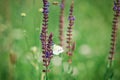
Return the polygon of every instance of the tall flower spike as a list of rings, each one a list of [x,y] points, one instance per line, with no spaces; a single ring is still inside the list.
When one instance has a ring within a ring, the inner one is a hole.
[[[47,36],[48,32],[47,30],[48,26],[48,13],[49,11],[48,10],[49,4],[47,0],[43,0],[43,19],[42,30],[40,35],[40,39],[42,44],[42,48],[43,58],[43,64],[46,68],[44,71],[43,69],[43,72],[47,72],[48,71],[48,67],[47,69],[48,65],[50,63],[48,63],[46,55],[48,54],[47,49],[48,40],[47,42],[48,38],[48,34]]]
[[[67,47],[68,49],[67,54],[69,57],[69,58],[68,62],[71,63],[72,63],[72,61],[71,57],[73,54],[73,53],[75,46],[75,41],[73,44],[72,37],[72,32],[75,18],[73,15],[74,1],[75,0],[72,0],[71,7],[70,5],[70,10],[68,11],[70,11],[68,19],[69,21],[69,26],[67,28],[68,32],[67,30]]]
[[[53,56],[53,52],[52,48],[53,44],[53,40],[52,37],[53,39],[53,34],[52,33],[49,35],[47,47],[47,51],[49,54],[48,53],[47,57],[49,60],[50,61]]]
[[[59,24],[60,22],[59,27],[59,34],[60,46],[63,47],[64,43],[64,39],[63,41],[64,37],[64,32],[63,34],[64,30],[63,32],[64,28],[64,10],[65,0],[61,0],[60,8],[61,8],[60,14],[60,18],[59,22],[60,20]]]
[[[108,65],[107,70],[105,76],[105,80],[111,80],[113,76],[114,72],[113,71],[112,64],[113,66],[113,60],[116,49],[116,41],[118,26],[118,19],[120,15],[120,0],[115,0],[114,3],[114,7],[113,8],[114,12],[114,16],[113,20],[112,24],[113,22],[112,29],[111,42],[111,46],[108,59]]]
[[[51,59],[53,55],[52,45],[53,43],[52,37],[53,38],[52,32],[49,36],[48,38],[48,15],[49,11],[48,10],[49,4],[47,0],[43,0],[43,6],[44,4],[43,11],[43,19],[42,30],[40,35],[40,39],[42,44],[42,49],[43,57],[42,55],[43,61],[43,66],[46,68],[42,71],[45,72],[46,80],[48,80],[47,73],[49,72],[49,68],[48,67],[50,63]]]
[[[49,68],[48,67],[50,63],[51,59],[53,56],[52,43],[53,42],[52,37],[53,37],[52,32],[49,36],[47,45],[47,49],[46,52],[42,52],[44,53],[43,58],[43,62],[45,67],[47,67],[47,69]],[[44,70],[43,70],[43,71],[47,72]],[[48,70],[47,70],[47,71],[48,71]]]
[[[118,26],[118,19],[120,15],[120,0],[116,0],[114,3],[114,8],[113,9],[115,13],[114,12],[113,25],[112,29],[111,42],[111,46],[108,59],[109,59],[109,67],[112,67],[112,63],[115,52],[116,46],[116,38]]]

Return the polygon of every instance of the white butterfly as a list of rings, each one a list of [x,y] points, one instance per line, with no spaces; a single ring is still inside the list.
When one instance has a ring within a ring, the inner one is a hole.
[[[53,47],[53,53],[54,55],[58,55],[62,53],[63,52],[64,52],[63,48],[61,46],[54,44]]]

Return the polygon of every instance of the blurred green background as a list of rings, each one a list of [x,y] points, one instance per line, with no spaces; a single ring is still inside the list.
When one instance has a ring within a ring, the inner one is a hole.
[[[50,69],[51,67],[51,71],[49,74],[49,80],[104,80],[104,75],[106,71],[107,63],[107,58],[110,48],[110,44],[112,24],[113,12],[112,8],[113,4],[113,0],[75,0],[74,13],[74,14],[76,18],[73,32],[74,36],[73,37],[74,41],[76,41],[76,49],[74,53],[73,58],[72,68],[69,68],[68,65],[67,61],[65,60],[67,56],[65,55],[61,57],[62,56],[54,56],[54,57],[51,62]],[[44,74],[41,72],[43,68],[42,64],[41,51],[41,44],[39,38],[39,34],[41,30],[42,24],[42,12],[40,11],[42,7],[42,0],[0,0],[0,80],[42,80],[41,77]],[[48,29],[49,29],[48,33],[53,32],[54,36],[54,40],[55,44],[59,44],[59,38],[58,40],[59,31],[58,33],[59,27],[59,15],[60,9],[59,5],[52,5],[53,2],[56,1],[60,2],[60,0],[49,0],[50,4],[49,25]],[[120,80],[120,26],[119,28],[117,38],[117,42],[116,53],[114,59],[114,73],[113,80]],[[71,0],[66,0],[65,3],[65,31],[68,25],[68,17]],[[21,16],[24,12],[26,16]]]

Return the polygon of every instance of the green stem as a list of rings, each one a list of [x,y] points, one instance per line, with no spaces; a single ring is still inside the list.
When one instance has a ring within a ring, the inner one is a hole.
[[[48,73],[47,70],[48,72],[48,67],[46,67],[46,80],[48,80]]]

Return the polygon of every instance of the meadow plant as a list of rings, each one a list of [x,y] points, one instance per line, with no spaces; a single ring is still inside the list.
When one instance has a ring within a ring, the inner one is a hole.
[[[59,22],[60,20],[59,24],[60,22],[59,27],[59,34],[60,46],[63,47],[64,43],[64,32],[63,34],[64,30],[64,12],[65,4],[65,0],[61,0],[60,9],[61,7],[60,14],[60,18]]]
[[[120,15],[120,0],[116,0],[118,1],[114,2],[114,8],[113,9],[115,13],[114,14],[113,22],[112,33],[111,37],[112,37],[111,41],[111,45],[109,57],[108,57],[110,62],[109,65],[111,68],[112,66],[112,62],[114,57],[116,46],[116,39],[118,26],[118,19]]]
[[[66,40],[67,44],[67,50],[68,48],[67,53],[67,54],[69,57],[68,63],[72,63],[72,58],[71,60],[75,46],[75,42],[72,41],[72,36],[73,36],[72,32],[75,18],[73,14],[74,4],[74,0],[72,0],[72,1],[69,12],[70,12],[69,15],[68,19],[69,21],[69,26],[67,28],[67,42]]]
[[[43,0],[43,7],[44,5],[43,10],[43,19],[42,30],[40,35],[40,39],[42,44],[42,49],[43,57],[42,55],[43,60],[43,64],[45,67],[46,68],[42,71],[46,73],[46,80],[48,79],[47,76],[47,72],[49,72],[49,68],[48,67],[53,56],[53,47],[54,47],[53,45],[53,41],[52,37],[53,39],[53,34],[51,33],[48,37],[48,17],[49,9],[48,11],[49,6],[49,2],[47,0]],[[72,30],[74,23],[75,17],[73,15],[74,1],[72,0],[71,7],[70,5],[70,10],[68,11],[70,11],[68,19],[69,21],[69,26],[67,28],[67,45],[68,43],[67,47],[68,49],[67,53],[69,57],[69,61],[67,62],[71,63],[72,62],[71,57],[73,53],[75,46],[75,42],[72,41]],[[60,14],[60,19],[59,28],[59,32],[60,46],[63,47],[64,43],[63,45],[64,41],[63,43],[64,39],[63,41],[64,35],[63,31],[64,29],[64,4],[65,0],[62,0],[60,6],[61,9]]]
[[[113,62],[116,49],[116,43],[117,35],[118,25],[118,21],[120,14],[120,0],[115,0],[114,3],[114,7],[113,8],[114,12],[114,16],[112,24],[113,23],[112,27],[113,25],[112,30],[111,41],[111,45],[108,59],[108,64],[107,71],[105,76],[105,80],[111,80],[113,76],[114,72],[113,71]]]
[[[47,0],[43,0],[43,7],[44,5],[43,10],[43,19],[42,30],[40,35],[40,39],[42,44],[42,49],[43,57],[42,55],[43,61],[43,66],[45,66],[45,69],[42,71],[46,73],[46,80],[48,79],[47,76],[47,72],[49,71],[48,67],[50,63],[50,61],[52,57],[53,53],[52,49],[52,45],[53,41],[52,40],[53,37],[52,32],[49,36],[48,38],[48,16],[49,10],[48,12],[49,2]]]

